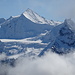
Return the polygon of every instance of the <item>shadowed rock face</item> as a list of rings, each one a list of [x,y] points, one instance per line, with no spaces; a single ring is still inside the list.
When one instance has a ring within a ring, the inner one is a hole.
[[[16,39],[21,39],[31,37],[33,37],[45,32],[45,30],[49,31],[50,30],[54,27],[53,26],[46,24],[41,24],[35,23],[30,20],[27,18],[26,18],[24,14],[19,15],[21,16],[16,17],[12,17],[7,20],[2,24],[1,23],[0,34],[0,38],[3,39],[1,38],[6,39],[13,39],[11,38]]]
[[[43,54],[44,54],[44,52],[49,50],[50,49],[54,52],[58,53],[59,54],[64,54],[69,52],[73,50],[70,48],[75,48],[75,29],[74,31],[75,25],[71,19],[67,19],[69,20],[65,20],[65,22],[63,24],[59,25],[54,28],[53,29],[53,30],[44,36],[43,41],[44,42],[49,42],[48,46],[40,53]],[[73,26],[73,27],[72,28],[72,26]],[[46,38],[47,38],[47,39],[46,40]]]
[[[45,31],[49,31],[50,30],[55,26],[61,23],[62,22],[51,21],[53,20],[47,20],[43,17],[42,17],[30,9],[27,9],[25,12],[18,16],[12,16],[8,19],[6,20],[2,18],[0,20],[1,25],[0,30],[0,38],[7,39],[21,39],[31,37],[33,37],[45,32]]]

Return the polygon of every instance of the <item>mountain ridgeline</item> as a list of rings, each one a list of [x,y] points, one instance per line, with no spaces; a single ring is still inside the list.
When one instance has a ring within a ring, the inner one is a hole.
[[[12,16],[3,23],[0,24],[1,28],[0,29],[0,38],[3,39],[22,39],[30,37],[33,37],[45,32],[46,31],[47,31],[51,30],[54,26],[52,25],[59,24],[57,22],[49,21],[48,21],[44,18],[40,16],[31,10],[29,9],[26,10],[26,11],[19,16],[15,16],[15,17]],[[2,20],[1,18],[0,22]]]
[[[33,42],[36,42],[37,40],[41,40],[41,43],[33,43],[27,44],[24,46],[22,46],[23,48],[27,50],[28,46],[30,48],[38,49],[36,48],[40,49],[39,48],[42,50],[38,52],[39,54],[37,55],[41,56],[46,52],[50,50],[59,54],[63,54],[63,53],[65,54],[73,50],[70,49],[75,48],[75,23],[70,19],[66,19],[63,23],[51,20],[47,20],[43,17],[42,17],[30,9],[27,9],[25,12],[18,16],[12,16],[8,19],[4,20],[6,19],[2,18],[0,20],[0,39],[25,39],[30,38],[29,40]],[[22,50],[24,49],[22,49],[21,52],[23,52]],[[19,44],[18,45],[19,47]]]
[[[39,56],[43,55],[45,51],[49,51],[50,49],[54,52],[60,54],[65,54],[70,52],[75,49],[71,49],[74,48],[75,48],[75,24],[71,19],[67,19],[64,21],[65,22],[55,27],[42,38],[43,42],[49,43],[48,44],[46,48],[43,49],[45,50],[41,50],[43,51],[39,54]]]

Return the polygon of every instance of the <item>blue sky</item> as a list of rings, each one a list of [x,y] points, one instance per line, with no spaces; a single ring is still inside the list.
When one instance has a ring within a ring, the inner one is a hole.
[[[11,16],[16,16],[21,14],[28,8],[29,8],[36,12],[40,15],[46,18],[46,19],[50,19],[58,21],[62,21],[66,18],[75,18],[75,6],[74,2],[75,4],[75,0],[0,0],[0,18],[3,18],[1,17],[5,18],[9,18]]]

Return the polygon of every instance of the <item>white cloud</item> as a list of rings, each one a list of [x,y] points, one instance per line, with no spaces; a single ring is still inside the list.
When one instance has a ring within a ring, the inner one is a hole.
[[[7,58],[6,57],[5,53],[1,53],[3,54],[0,54],[0,60]]]
[[[1,70],[0,71],[1,73],[2,71],[8,73],[7,75],[74,75],[75,73],[75,53],[71,53],[66,55],[59,55],[51,52],[49,53],[48,53],[42,57],[39,58],[38,56],[36,59],[26,58],[24,57],[23,59],[23,57],[17,60],[16,65],[16,66],[12,68],[12,67],[7,66],[3,65],[3,67],[0,67]]]

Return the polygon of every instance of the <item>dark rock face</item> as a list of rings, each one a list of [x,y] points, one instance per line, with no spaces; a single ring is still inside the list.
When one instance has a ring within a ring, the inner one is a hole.
[[[71,22],[70,20],[69,23],[66,21],[62,24],[54,28],[51,32],[47,34],[47,36],[44,37],[46,39],[45,37],[48,37],[48,40],[50,42],[47,47],[43,50],[43,53],[41,52],[42,53],[42,56],[44,54],[44,51],[52,50],[54,52],[59,54],[65,54],[70,52],[73,51],[72,48],[75,48],[75,32],[74,29],[72,29],[73,27],[72,27],[72,24],[74,25],[74,23]],[[52,34],[52,35],[51,35]],[[49,36],[49,37],[48,36]],[[49,40],[50,39],[50,40]],[[53,41],[52,41],[53,40]]]
[[[62,27],[59,31],[60,36],[71,35],[75,34],[65,25],[65,27]]]
[[[53,26],[46,24],[38,24],[34,23],[28,19],[22,14],[22,15],[16,18],[12,18],[12,17],[7,20],[3,23],[1,24],[0,33],[0,39],[22,39],[30,37],[34,37],[40,34],[45,32],[45,30],[49,30],[48,31],[53,28]]]
[[[63,25],[65,26],[63,27],[59,30],[59,35],[56,39],[55,42],[52,47],[53,48],[53,52],[54,51],[57,53],[61,54],[70,52],[70,48],[75,48],[75,35],[73,34],[75,34],[67,25]]]

